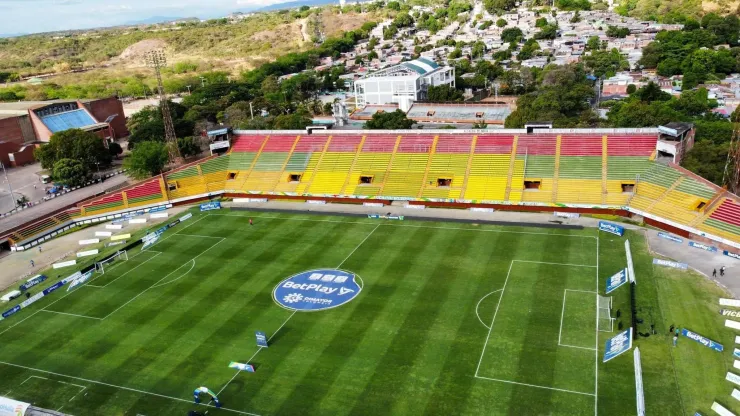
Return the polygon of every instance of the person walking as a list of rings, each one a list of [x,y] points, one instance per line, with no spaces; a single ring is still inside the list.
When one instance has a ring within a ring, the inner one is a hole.
[[[720,276],[724,276],[725,272],[725,266],[722,266],[720,269]]]
[[[35,267],[35,262],[32,260],[30,260],[30,264],[32,268]]]
[[[713,270],[712,277],[716,278],[717,276],[717,272],[716,268],[714,269]]]
[[[673,340],[673,347],[676,347],[677,345],[678,336],[674,335]]]
[[[252,226],[253,225],[253,221],[251,217],[249,220],[249,225]]]

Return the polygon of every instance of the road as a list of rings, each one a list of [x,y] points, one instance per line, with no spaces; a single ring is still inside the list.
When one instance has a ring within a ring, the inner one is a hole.
[[[121,174],[107,179],[105,182],[82,188],[49,200],[15,214],[0,219],[0,233],[29,221],[40,218],[51,212],[89,197],[110,188],[123,183],[129,179],[126,175]],[[35,169],[39,169],[39,165],[35,165],[19,169],[28,169],[24,172],[14,172],[15,169],[8,171],[8,176],[15,192],[17,186],[24,193],[36,195],[43,197],[44,193],[42,185],[36,177],[35,182],[31,179],[34,175]],[[3,200],[5,204],[13,204],[6,187]],[[4,182],[2,186],[7,187],[7,182]],[[33,187],[34,183],[38,185],[35,190]]]

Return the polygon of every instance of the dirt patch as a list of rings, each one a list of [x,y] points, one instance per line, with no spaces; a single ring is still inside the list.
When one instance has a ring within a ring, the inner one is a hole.
[[[119,55],[118,59],[122,61],[143,61],[144,55],[148,51],[156,49],[163,49],[167,47],[167,43],[163,40],[159,39],[146,39],[133,44],[129,46]]]
[[[347,31],[356,29],[360,27],[369,20],[369,16],[365,14],[351,13],[347,13],[339,15],[335,14],[328,10],[321,14],[322,30],[328,38]]]

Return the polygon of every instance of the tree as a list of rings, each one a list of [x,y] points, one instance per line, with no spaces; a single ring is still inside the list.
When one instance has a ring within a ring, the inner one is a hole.
[[[606,35],[610,37],[623,38],[624,38],[630,34],[630,32],[629,28],[624,27],[620,27],[609,25],[607,31],[606,30]]]
[[[616,48],[609,51],[602,50],[592,51],[591,54],[583,57],[583,61],[588,69],[592,70],[594,75],[598,77],[606,76],[609,77],[614,76],[618,71],[622,70],[629,69],[629,63]]]
[[[487,123],[483,122],[477,122],[472,125],[473,130],[474,129],[487,129],[488,127]]]
[[[523,37],[523,33],[517,26],[512,28],[507,28],[502,31],[501,36],[502,41],[507,43],[512,42],[519,42]]]
[[[400,11],[400,3],[397,1],[391,1],[386,4],[386,7],[391,10]]]
[[[557,38],[557,26],[553,24],[549,24],[542,27],[541,30],[534,35],[534,39],[547,39],[551,40]]]
[[[507,25],[507,21],[505,19],[501,18],[500,18],[496,21],[496,26],[500,28],[502,28],[506,26]]]
[[[161,173],[168,160],[168,153],[164,143],[156,141],[144,141],[137,144],[129,157],[124,160],[124,167],[128,170],[128,174],[136,179],[143,179]]]
[[[119,143],[114,142],[112,142],[108,144],[108,150],[111,155],[113,158],[117,158],[119,156],[123,153],[123,150]]]
[[[548,22],[546,18],[542,17],[540,18],[538,18],[535,22],[535,27],[540,28],[544,27],[548,25]]]
[[[498,14],[498,13],[510,10],[516,5],[516,0],[484,0],[483,4],[487,11],[492,14]]]
[[[522,47],[517,57],[519,61],[523,61],[531,58],[534,54],[534,53],[540,49],[540,47],[537,41],[533,39],[529,39]]]
[[[132,149],[138,142],[145,141],[165,141],[165,132],[163,119],[159,106],[146,106],[128,119],[127,126],[130,132],[129,143],[129,149]],[[189,111],[184,105],[172,102],[168,103],[170,109],[176,136],[181,137],[187,136],[193,133],[194,125],[194,121],[204,118],[208,118],[211,113],[214,117],[215,122],[215,115],[219,110],[214,98],[212,102],[207,98],[203,97],[197,100],[198,104],[191,106]],[[185,120],[186,112],[190,115],[189,119]],[[201,101],[210,105],[200,105]],[[196,96],[194,94],[185,98],[190,98]]]
[[[471,50],[471,55],[473,59],[479,58],[483,56],[485,54],[486,48],[485,44],[480,41],[476,41],[478,42],[475,42]]]
[[[659,85],[651,81],[646,86],[642,87],[635,92],[635,96],[641,101],[644,102],[649,103],[653,101],[666,101],[671,99],[671,95],[667,93],[662,91]]]
[[[52,171],[52,176],[55,181],[71,187],[84,185],[89,174],[89,172],[81,161],[67,158],[63,158],[54,163]]]
[[[195,156],[200,153],[200,147],[196,138],[191,136],[179,138],[178,139],[177,143],[180,154],[185,157]]]
[[[601,42],[599,37],[597,36],[590,36],[587,42],[585,49],[588,51],[596,51],[601,49]]]
[[[112,156],[104,144],[102,139],[94,133],[88,132],[78,129],[70,129],[53,134],[50,139],[49,143],[38,148],[34,152],[36,159],[40,161],[43,169],[53,169],[55,163],[62,159],[71,159],[80,161],[87,171],[91,172],[99,167],[105,167],[109,166],[112,160]]]
[[[631,95],[635,93],[637,89],[637,88],[635,84],[629,84],[626,89],[627,94]]]
[[[370,129],[389,130],[410,129],[416,122],[407,118],[406,114],[400,110],[396,110],[392,112],[378,112],[373,115],[371,120],[367,121],[364,128]]]
[[[286,115],[282,115],[275,117],[273,127],[274,129],[291,130],[302,130],[306,127],[312,124],[312,120],[306,114],[302,113],[294,113]]]
[[[427,100],[433,102],[459,102],[463,101],[463,93],[455,88],[449,85],[442,85],[438,86],[430,86],[427,91]]]
[[[722,186],[723,173],[729,147],[729,143],[715,144],[707,140],[696,142],[692,149],[687,152],[681,163],[683,167],[718,185]]]
[[[461,57],[462,56],[462,52],[460,48],[456,48],[448,54],[448,58],[451,59],[456,59]]]

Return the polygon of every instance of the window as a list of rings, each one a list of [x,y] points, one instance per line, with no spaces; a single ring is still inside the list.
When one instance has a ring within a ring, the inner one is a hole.
[[[300,182],[302,174],[289,174],[288,182]]]
[[[372,184],[373,180],[373,176],[360,176],[359,180],[359,184]]]
[[[524,188],[527,189],[540,189],[541,184],[541,180],[525,180],[524,183]]]
[[[173,191],[177,189],[178,188],[177,183],[178,182],[168,182],[168,189],[169,191]]]
[[[623,183],[621,184],[622,192],[625,193],[633,193],[634,191],[635,184],[633,183]]]
[[[437,186],[440,187],[447,187],[451,186],[452,180],[453,179],[445,178],[438,178],[437,181]]]
[[[228,175],[228,180],[234,180],[236,178],[237,174],[236,172],[229,172]]]
[[[706,202],[704,201],[700,201],[697,205],[695,209],[698,211],[702,209],[706,206]]]

